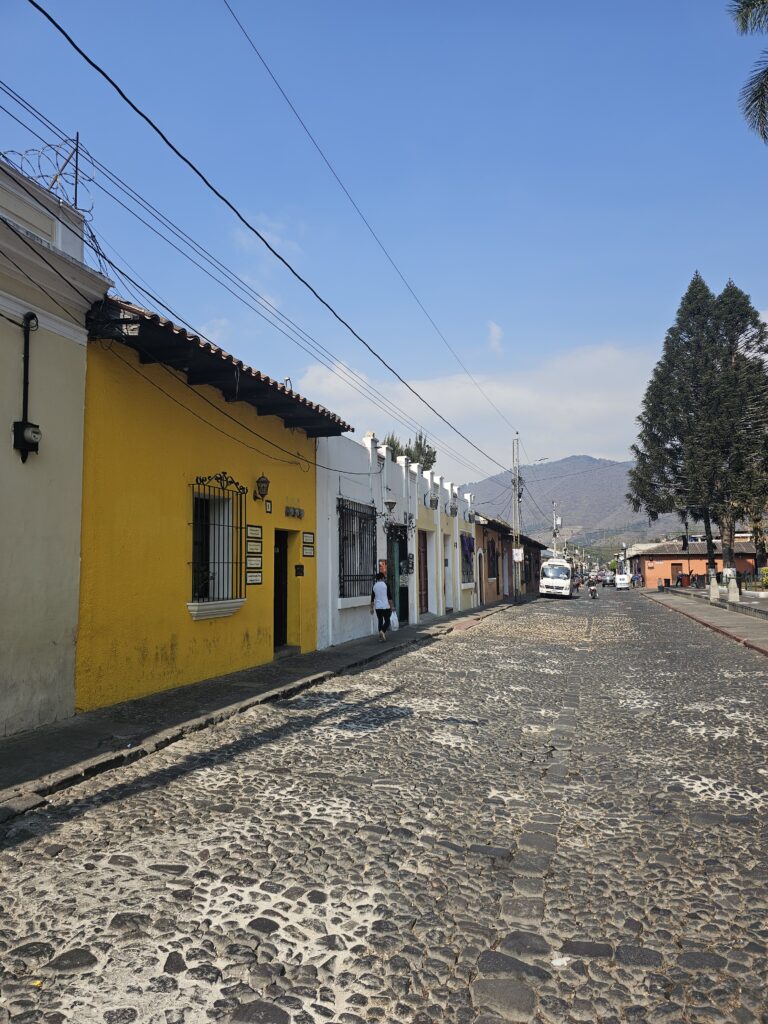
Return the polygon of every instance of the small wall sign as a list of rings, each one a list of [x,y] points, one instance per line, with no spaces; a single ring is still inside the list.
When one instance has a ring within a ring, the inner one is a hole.
[[[259,555],[248,555],[246,558],[246,569],[262,569],[262,557]]]
[[[303,544],[314,545],[315,541],[315,536],[313,532],[303,532],[302,537]]]
[[[252,525],[250,524],[246,526],[246,538],[250,540],[251,539],[262,539],[262,527],[259,525]]]
[[[261,541],[246,540],[246,555],[255,555],[261,553]]]
[[[246,572],[246,585],[260,585],[262,582],[262,572],[250,572]]]
[[[304,557],[314,557],[314,547],[309,545],[303,545],[302,553]]]

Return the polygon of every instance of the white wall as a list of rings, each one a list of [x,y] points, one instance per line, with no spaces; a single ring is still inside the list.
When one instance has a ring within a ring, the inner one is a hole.
[[[347,437],[319,438],[317,448],[317,578],[318,592],[317,645],[320,650],[371,633],[370,597],[344,599],[339,597],[339,538],[337,500],[339,496],[368,505],[374,498],[374,486],[378,494],[379,482],[376,473],[377,455],[373,453],[374,469],[371,473],[371,454],[369,449]]]
[[[461,586],[461,553],[459,545],[459,523],[465,521],[471,506],[468,497],[460,497],[455,486],[401,457],[393,463],[389,450],[368,434],[361,444],[347,437],[319,439],[317,448],[318,584],[318,649],[372,634],[368,597],[345,599],[339,598],[339,543],[337,501],[338,496],[373,505],[377,513],[377,560],[387,558],[387,539],[384,527],[386,499],[396,502],[391,518],[408,527],[408,553],[413,556],[414,572],[408,579],[409,623],[418,623],[418,528],[427,530],[428,609],[431,615],[444,615],[447,606],[457,610],[470,604]],[[439,507],[434,511],[425,506],[425,497],[434,483],[439,490]],[[452,516],[446,511],[454,501],[458,506],[458,516]],[[444,572],[444,557],[449,559],[448,573]],[[449,587],[446,602],[445,581]]]
[[[85,314],[91,303],[105,294],[110,283],[82,263],[81,216],[17,173],[15,183],[2,174],[0,213],[14,224],[15,231],[0,221],[0,247],[18,266],[4,262],[0,271],[0,310],[16,324],[0,317],[0,567],[2,574],[0,605],[0,735],[9,735],[74,714],[74,663],[78,620],[84,402],[86,369]],[[38,453],[29,453],[25,463],[13,446],[12,423],[22,420],[23,330],[17,325],[28,311],[38,316],[38,329],[30,333],[28,421],[38,424],[43,432]],[[55,221],[58,215],[76,228],[74,232]],[[56,274],[40,255],[60,271]]]
[[[3,578],[0,612],[0,735],[7,735],[74,714],[74,659],[78,613],[84,393],[86,361],[85,330],[79,343],[42,326],[30,336],[29,418],[44,431],[38,454],[30,453],[25,465],[12,445],[12,423],[22,417],[22,330],[0,318],[0,414],[2,418],[2,442],[0,446],[0,562]],[[0,299],[0,311],[9,306]]]

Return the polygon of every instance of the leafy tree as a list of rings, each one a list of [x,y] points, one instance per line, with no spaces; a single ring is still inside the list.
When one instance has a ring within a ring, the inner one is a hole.
[[[432,469],[436,462],[437,456],[436,449],[429,444],[425,434],[420,431],[416,434],[415,441],[408,440],[405,444],[392,431],[385,436],[383,443],[390,447],[393,461],[400,456],[407,456],[411,462],[419,463],[425,471]]]
[[[764,51],[760,59],[753,68],[752,74],[741,91],[741,108],[747,122],[763,141],[768,143],[768,51]],[[768,31],[768,0],[733,0],[730,4],[730,12],[740,33],[749,34]]]

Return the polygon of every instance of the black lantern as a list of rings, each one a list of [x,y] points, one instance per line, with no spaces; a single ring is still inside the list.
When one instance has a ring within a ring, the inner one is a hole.
[[[270,483],[269,479],[263,474],[256,480],[256,488],[253,493],[253,500],[264,500],[268,494]]]

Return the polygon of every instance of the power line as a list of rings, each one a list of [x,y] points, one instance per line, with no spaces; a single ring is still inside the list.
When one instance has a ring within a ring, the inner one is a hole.
[[[470,471],[483,472],[435,434],[426,428],[394,403],[385,404],[378,393],[361,374],[344,364],[329,350],[310,334],[284,314],[240,277],[98,160],[85,150],[90,162],[130,199],[137,203],[181,241],[192,248],[203,260],[220,272],[238,288],[253,296],[266,313],[256,308],[240,294],[223,281],[124,202],[95,178],[88,179],[98,188],[186,259],[309,355],[316,359],[343,382],[387,414],[411,430],[420,431],[437,443],[443,451]],[[5,83],[0,80],[0,88],[62,141],[68,139],[63,131]],[[46,140],[0,104],[3,110],[45,145]],[[176,316],[169,305],[145,289],[145,293]],[[117,276],[124,277],[117,265],[107,260]],[[278,318],[281,323],[276,323],[269,316]],[[312,351],[308,350],[303,339],[311,346]],[[97,254],[101,259],[104,255],[97,250]],[[323,353],[331,363],[318,353]]]
[[[278,80],[271,68],[234,10],[228,0],[223,0],[224,4],[252,49],[265,69],[307,136],[372,237],[440,339],[481,394],[507,425],[514,430],[513,426],[504,414],[487,394],[456,352],[424,305],[390,253],[355,200]]]
[[[234,215],[272,254],[331,314],[354,337],[423,404],[455,433],[487,459],[503,469],[507,468],[485,452],[444,416],[429,402],[351,326],[349,322],[317,291],[244,215],[233,202],[216,187],[197,165],[178,148],[163,131],[138,105],[133,102],[115,80],[82,49],[62,26],[35,0],[27,1],[53,26],[90,67],[106,81],[129,107],[154,131],[163,142],[192,172],[219,201],[223,203]]]

